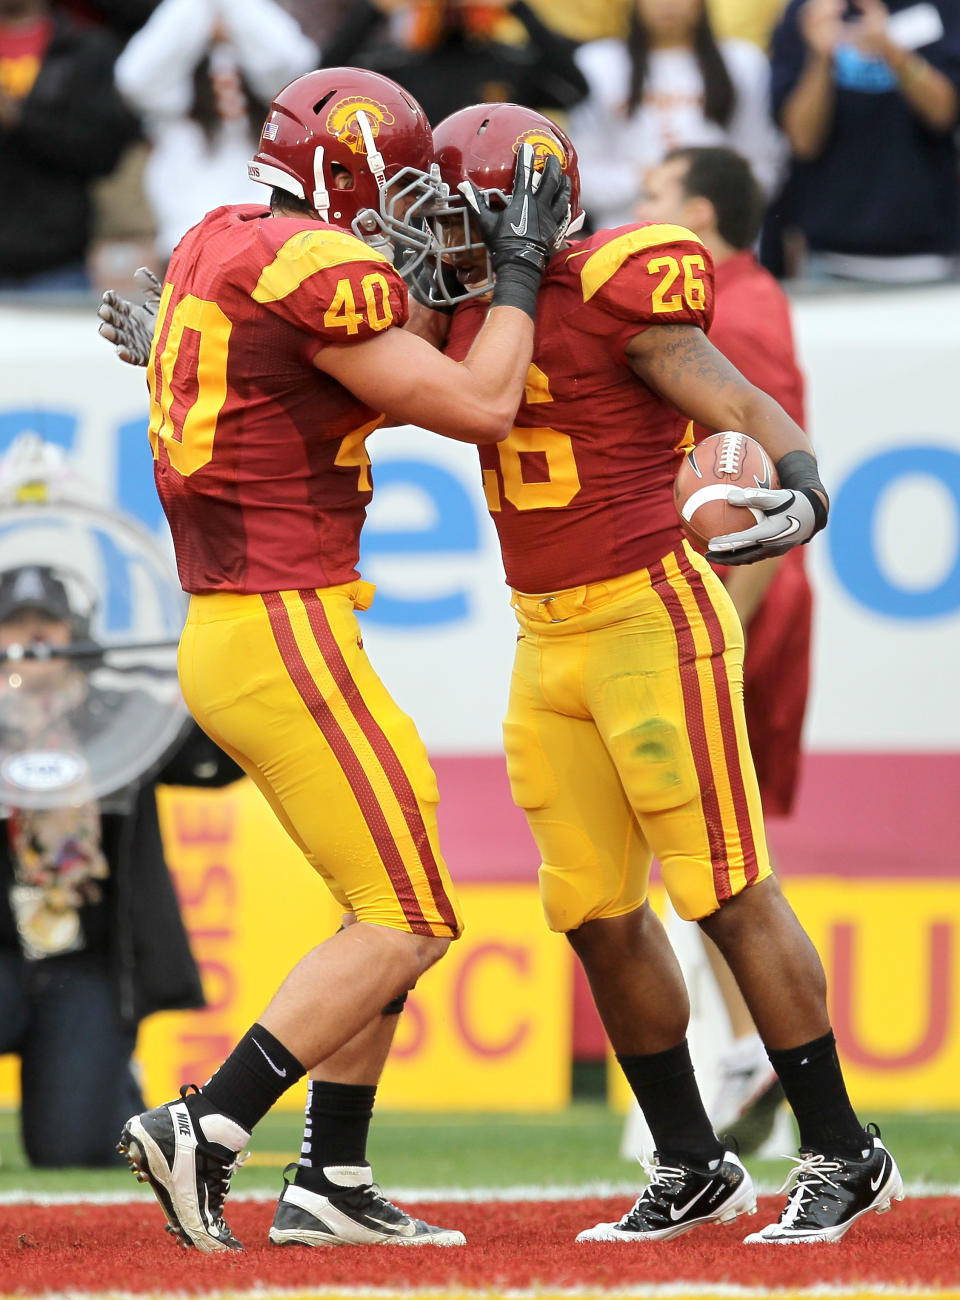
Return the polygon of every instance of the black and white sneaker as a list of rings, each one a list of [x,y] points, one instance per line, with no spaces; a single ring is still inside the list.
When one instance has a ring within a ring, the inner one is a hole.
[[[618,1223],[601,1223],[578,1234],[576,1242],[645,1241],[668,1240],[703,1224],[731,1222],[740,1214],[755,1214],[757,1205],[755,1190],[750,1175],[732,1151],[726,1150],[714,1168],[701,1169],[679,1163],[668,1166],[656,1152],[652,1164],[641,1162],[650,1180],[629,1212]]]
[[[149,1182],[167,1217],[167,1229],[183,1243],[208,1253],[243,1249],[221,1216],[232,1175],[245,1158],[239,1154],[251,1135],[241,1126],[206,1103],[194,1084],[182,1087],[179,1099],[133,1117],[125,1124],[117,1149],[126,1157],[138,1180]]]
[[[410,1216],[386,1199],[373,1181],[370,1166],[325,1166],[322,1171],[309,1171],[309,1180],[324,1187],[324,1191],[310,1190],[300,1166],[293,1164],[284,1169],[285,1177],[295,1170],[298,1176],[284,1184],[269,1235],[271,1244],[318,1246],[389,1244],[409,1246],[461,1246],[467,1243],[462,1232],[433,1226]]]
[[[869,1212],[884,1213],[890,1209],[892,1201],[905,1198],[902,1179],[895,1161],[880,1139],[879,1130],[873,1124],[866,1126],[870,1144],[858,1160],[801,1150],[796,1164],[780,1191],[788,1193],[788,1201],[778,1221],[744,1238],[747,1244],[829,1243],[839,1241],[858,1219]]]

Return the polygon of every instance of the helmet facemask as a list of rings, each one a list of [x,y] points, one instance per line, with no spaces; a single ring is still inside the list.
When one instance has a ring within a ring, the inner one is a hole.
[[[405,275],[414,272],[430,254],[436,252],[436,239],[426,216],[441,196],[441,184],[437,164],[432,164],[428,174],[415,167],[405,167],[384,183],[375,171],[380,197],[379,210],[369,207],[360,209],[351,222],[351,231],[370,246],[384,253],[398,268],[402,266]]]
[[[459,303],[488,293],[493,289],[494,273],[490,253],[471,221],[471,209],[462,195],[451,192],[448,185],[441,183],[441,192],[427,212],[434,247],[429,251],[424,269],[417,278],[418,291],[427,305],[448,310]],[[501,190],[484,190],[493,207],[506,207],[509,198]]]

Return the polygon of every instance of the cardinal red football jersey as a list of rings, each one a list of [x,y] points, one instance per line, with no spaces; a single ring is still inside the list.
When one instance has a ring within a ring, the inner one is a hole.
[[[514,428],[505,442],[479,448],[487,503],[497,526],[508,583],[522,592],[544,593],[614,577],[646,567],[677,546],[681,539],[671,492],[677,467],[691,436],[689,421],[637,378],[624,357],[629,340],[652,325],[678,323],[708,326],[713,312],[713,268],[709,252],[692,232],[678,226],[646,225],[601,232],[554,256],[544,277],[537,308],[533,363]],[[461,359],[483,321],[486,303],[465,303],[454,315],[447,351]]]
[[[355,344],[407,319],[406,286],[385,257],[342,229],[305,219],[271,217],[262,207],[234,206],[211,211],[178,245],[167,270],[148,373],[151,396],[150,436],[158,491],[172,532],[181,582],[187,592],[237,591],[247,593],[332,586],[356,579],[359,537],[372,487],[364,439],[383,418],[311,363],[322,346]]]

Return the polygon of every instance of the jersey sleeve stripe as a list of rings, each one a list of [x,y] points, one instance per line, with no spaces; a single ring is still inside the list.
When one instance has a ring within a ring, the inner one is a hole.
[[[584,302],[588,302],[616,273],[631,256],[650,248],[678,242],[691,243],[702,246],[702,240],[690,230],[673,224],[657,224],[633,229],[607,242],[589,256],[580,269],[581,288]]]
[[[703,578],[684,556],[680,566],[680,571],[694,597],[710,638],[711,660],[723,744],[738,832],[746,883],[750,884],[758,878],[759,868],[756,844],[743,774],[744,756],[741,752],[734,718],[730,683],[723,654],[724,634],[717,611],[704,584]]]
[[[323,696],[297,644],[289,614],[279,592],[262,593],[276,645],[289,677],[339,764],[359,806],[410,929],[416,934],[433,935],[434,929],[424,916],[414,888],[373,787],[358,757]]]
[[[679,670],[686,725],[698,781],[713,874],[714,890],[718,902],[722,903],[732,896],[721,813],[711,765],[704,709],[696,663],[696,648],[693,631],[681,601],[668,580],[664,563],[662,559],[649,567],[653,590],[661,601],[672,623],[677,641]]]
[[[356,262],[389,263],[385,256],[349,233],[335,230],[307,230],[297,232],[278,249],[272,262],[263,269],[251,296],[255,302],[264,303],[279,301],[296,291],[309,277],[321,271]]]
[[[395,795],[414,844],[440,918],[456,934],[459,928],[454,908],[449,897],[409,778],[396,752],[374,716],[353,678],[331,628],[321,601],[314,591],[308,589],[298,592],[319,650],[337,686],[371,746]]]

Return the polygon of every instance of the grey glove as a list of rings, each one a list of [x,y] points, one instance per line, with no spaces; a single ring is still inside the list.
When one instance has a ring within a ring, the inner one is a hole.
[[[729,487],[726,498],[729,505],[762,511],[764,517],[753,527],[740,532],[718,536],[712,539],[706,557],[709,561],[726,565],[744,564],[784,554],[795,546],[808,542],[818,529],[817,513],[805,492],[782,488],[774,489]]]
[[[146,366],[149,358],[162,288],[161,283],[148,267],[139,267],[134,274],[134,279],[143,294],[143,305],[133,303],[109,289],[103,293],[98,311],[100,319],[99,333],[114,345],[119,358],[130,365]]]

